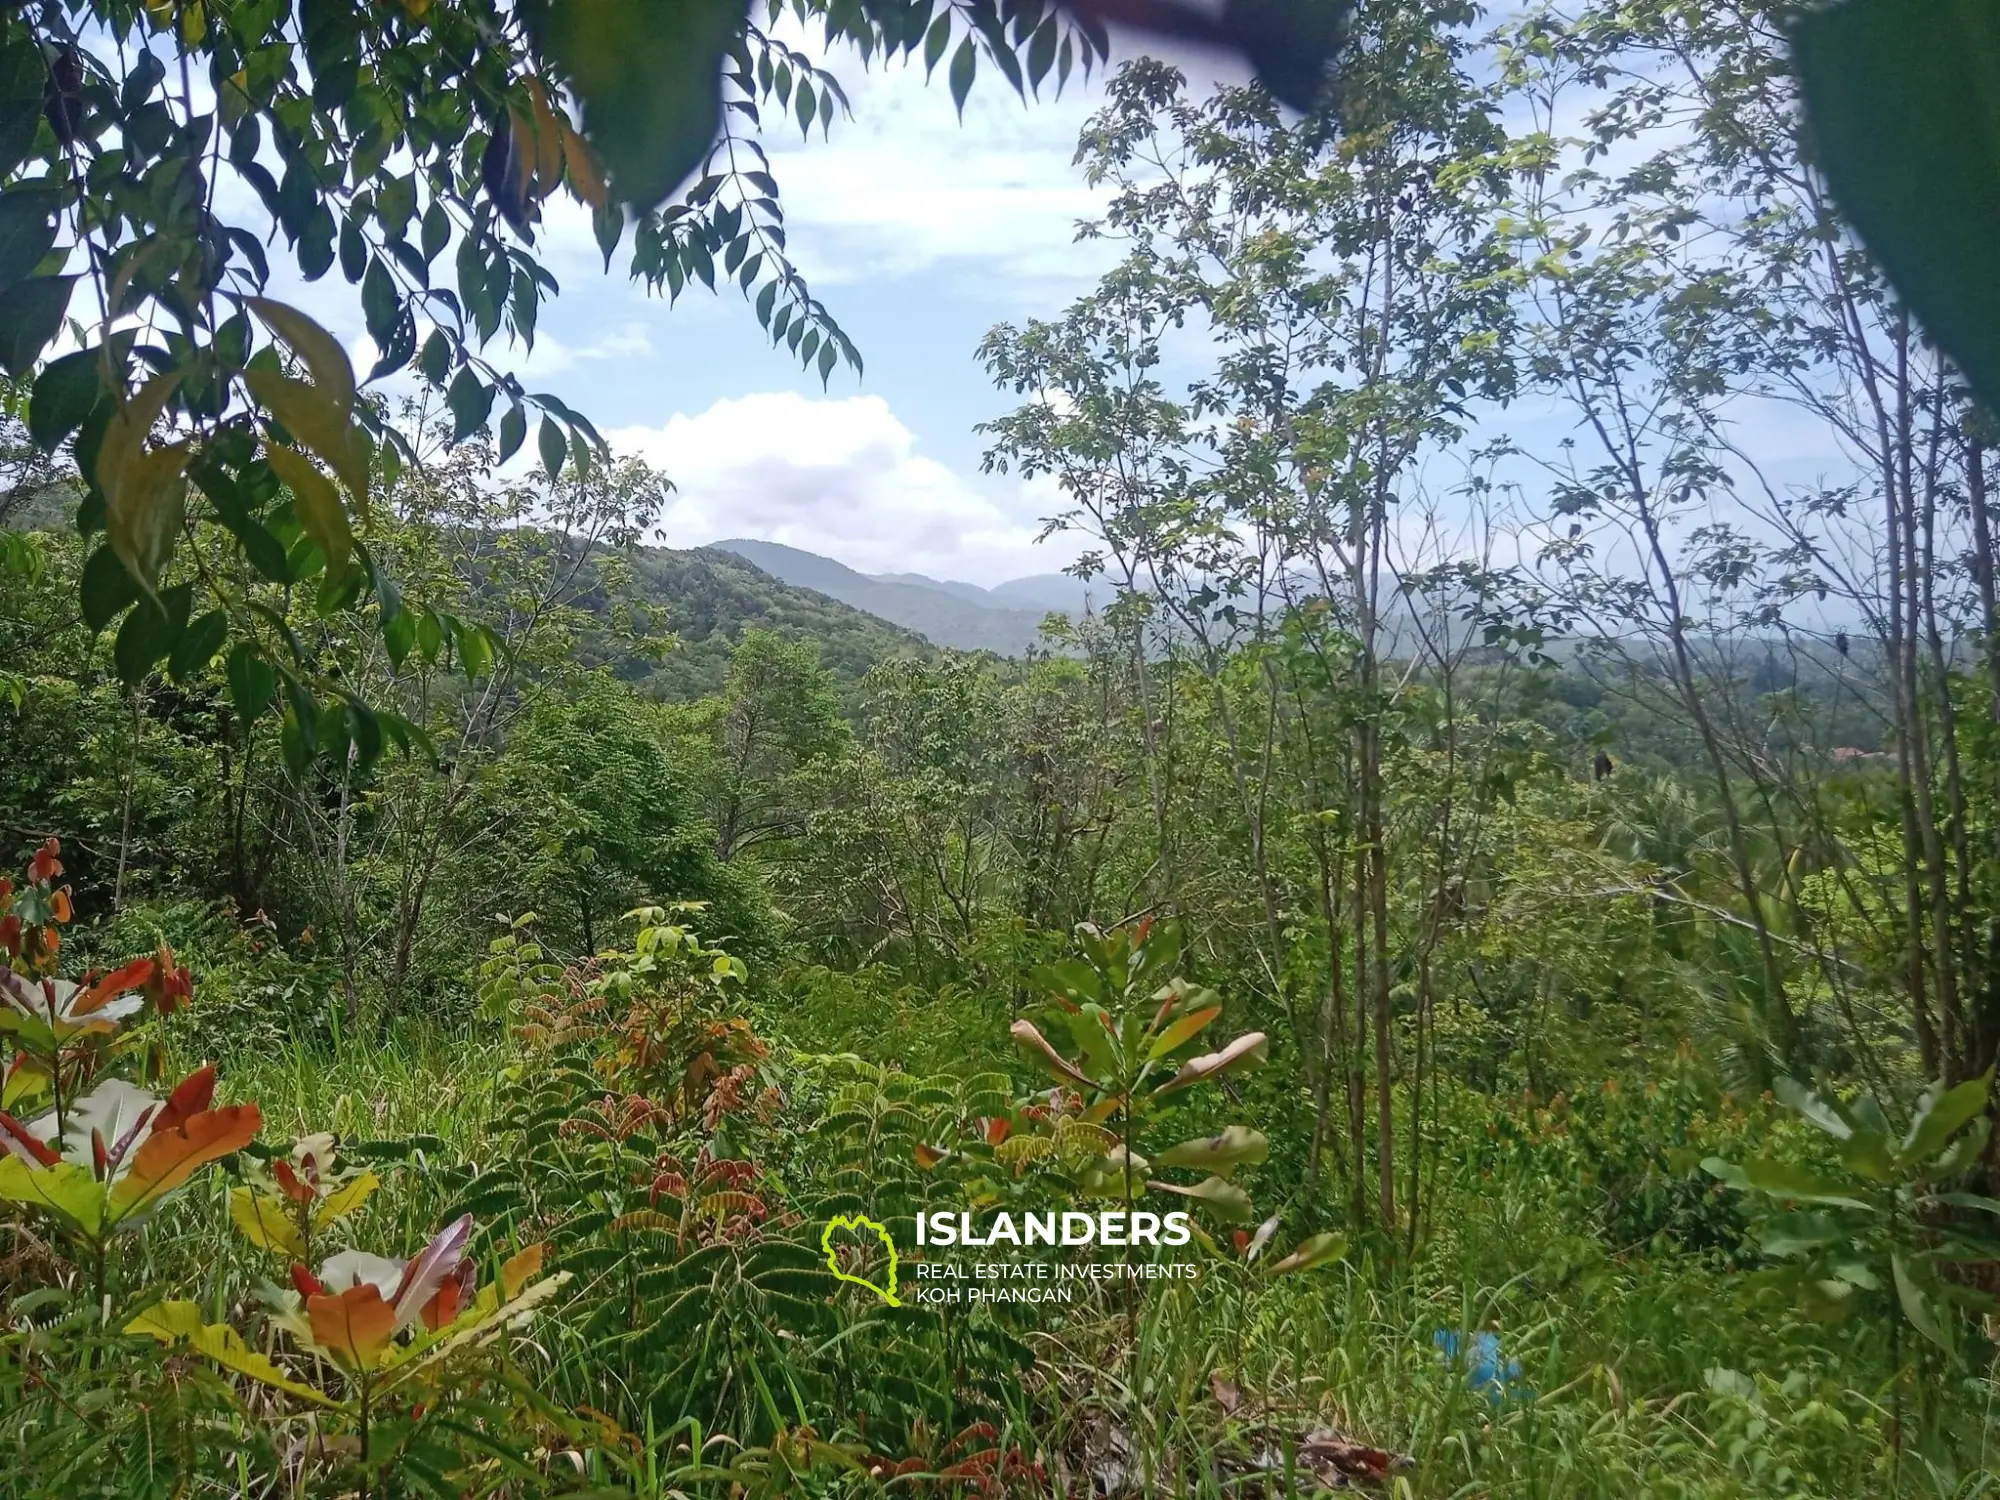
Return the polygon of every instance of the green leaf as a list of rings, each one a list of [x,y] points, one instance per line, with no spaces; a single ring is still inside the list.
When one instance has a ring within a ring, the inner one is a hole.
[[[441,331],[434,330],[424,344],[419,361],[419,367],[426,379],[434,385],[442,385],[450,367],[451,348],[449,340]]]
[[[1826,1134],[1837,1140],[1846,1140],[1853,1132],[1853,1126],[1841,1111],[1807,1086],[1788,1076],[1781,1076],[1775,1081],[1773,1091],[1781,1102]]]
[[[551,484],[559,477],[567,452],[567,442],[561,429],[553,418],[544,415],[538,433],[538,445],[544,471]]]
[[[1792,1212],[1774,1214],[1757,1227],[1757,1236],[1760,1246],[1766,1254],[1775,1258],[1788,1258],[1834,1243],[1848,1236],[1848,1229],[1832,1216],[1822,1213]]]
[[[16,283],[0,293],[0,366],[16,379],[27,377],[44,349],[60,329],[76,276],[38,276]]]
[[[525,439],[526,423],[526,413],[520,402],[515,401],[501,419],[499,431],[498,462],[504,464],[519,450]]]
[[[163,592],[158,603],[142,599],[126,616],[114,641],[113,658],[121,680],[128,685],[136,685],[143,681],[154,665],[169,656],[183,633],[191,599],[190,585],[182,584]]]
[[[1933,1082],[1921,1095],[1899,1154],[1905,1163],[1915,1164],[1926,1161],[1940,1150],[1959,1129],[1986,1109],[1991,1072],[1946,1090],[1941,1081]]]
[[[81,609],[84,620],[93,633],[101,632],[118,614],[140,597],[139,586],[109,544],[96,548],[85,563],[81,579]]]
[[[38,374],[31,391],[28,424],[31,440],[44,451],[53,453],[84,421],[102,395],[99,366],[103,350],[95,348],[73,352],[52,362]]]
[[[975,78],[977,62],[977,55],[972,37],[968,34],[961,42],[952,59],[948,77],[949,88],[960,118],[962,121],[964,106]]]
[[[22,29],[0,51],[0,179],[11,179],[32,148],[44,111],[44,92],[48,79],[47,65],[32,33]]]
[[[0,193],[0,287],[10,286],[32,274],[52,249],[56,238],[55,197],[41,187],[17,187]]]
[[[209,664],[225,642],[228,632],[228,616],[223,610],[214,610],[190,623],[181,634],[169,656],[168,670],[174,681],[183,684]]]
[[[1961,369],[1989,407],[2000,408],[2000,279],[1992,274],[1993,247],[2000,242],[2000,10],[1984,4],[1910,4],[1905,0],[1847,0],[1805,11],[1793,28],[1793,63],[1800,79],[1814,152],[1838,204],[1927,332]]]
[[[1745,1162],[1742,1167],[1743,1178],[1751,1188],[1781,1199],[1869,1210],[1871,1205],[1853,1195],[1841,1184],[1818,1176],[1805,1168],[1757,1156]]]
[[[926,32],[923,45],[926,79],[930,76],[948,48],[951,35],[950,10],[948,9],[933,20]]]
[[[227,675],[232,700],[239,716],[246,726],[258,718],[271,703],[276,695],[276,676],[269,663],[265,661],[254,646],[246,642],[235,647],[228,658]]]
[[[434,198],[423,216],[420,233],[422,257],[427,264],[434,260],[450,239],[450,220],[441,202]]]
[[[446,400],[454,418],[453,442],[461,442],[485,425],[494,399],[495,388],[482,382],[469,366],[461,366],[448,388]]]
[[[1921,1282],[1919,1275],[1899,1253],[1892,1256],[1892,1274],[1899,1304],[1912,1326],[1928,1340],[1947,1351],[1953,1349],[1950,1336],[1938,1318],[1932,1299]]]
[[[1156,1165],[1179,1168],[1203,1169],[1224,1173],[1238,1165],[1260,1163],[1268,1159],[1269,1141],[1263,1133],[1242,1125],[1230,1125],[1217,1135],[1189,1140],[1173,1147],[1153,1158]]]
[[[379,349],[389,346],[402,305],[393,281],[382,261],[377,258],[370,260],[362,284],[362,300],[365,323],[370,336]]]
[[[1275,1277],[1307,1271],[1338,1260],[1345,1252],[1347,1245],[1346,1237],[1337,1233],[1327,1232],[1311,1236],[1301,1242],[1293,1251],[1270,1267],[1268,1274]]]
[[[612,195],[642,212],[660,203],[699,166],[717,135],[721,117],[721,75],[726,52],[745,24],[742,0],[683,0],[669,8],[644,0],[550,0],[545,11],[534,12],[546,53],[554,58],[582,103],[584,134],[606,170]]]

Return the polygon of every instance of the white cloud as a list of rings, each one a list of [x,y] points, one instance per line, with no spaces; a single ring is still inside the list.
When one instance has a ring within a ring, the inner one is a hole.
[[[879,395],[815,399],[786,391],[720,400],[696,416],[677,414],[661,427],[626,427],[605,434],[616,451],[640,455],[666,472],[678,488],[662,522],[662,540],[682,548],[740,535],[769,540],[827,555],[867,573],[910,571],[986,584],[1061,567],[1071,553],[1033,544],[1040,518],[1057,503],[1041,486],[972,480],[917,452],[916,438]]]

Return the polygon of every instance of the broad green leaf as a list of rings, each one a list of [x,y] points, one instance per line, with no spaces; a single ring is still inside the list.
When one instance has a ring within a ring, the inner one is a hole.
[[[1950,1335],[1939,1319],[1932,1297],[1915,1269],[1907,1263],[1900,1253],[1892,1256],[1892,1274],[1899,1304],[1912,1326],[1927,1339],[1949,1352],[1953,1347]]]
[[[209,665],[226,640],[230,621],[225,611],[214,610],[189,623],[176,640],[169,655],[169,674],[176,683],[184,684]]]
[[[65,1161],[46,1167],[32,1167],[14,1155],[0,1155],[0,1201],[14,1202],[48,1212],[89,1241],[103,1236],[106,1212],[106,1193],[87,1167]]]
[[[2000,240],[2000,10],[1984,4],[1910,3],[1906,0],[1848,0],[1806,10],[1793,27],[1793,61],[1800,79],[1815,155],[1837,202],[1925,329],[1964,372],[1988,406],[2000,410],[2000,283],[1992,274],[1992,249]]]
[[[1940,1081],[1932,1083],[1922,1094],[1900,1150],[1901,1159],[1910,1164],[1921,1164],[1936,1154],[1959,1129],[1986,1108],[1991,1072],[1976,1078],[1967,1080],[1947,1090]]]
[[[250,643],[241,643],[233,649],[228,660],[226,673],[234,706],[246,727],[261,715],[274,699],[277,685],[274,671]]]
[[[80,600],[83,619],[92,632],[101,632],[121,612],[139,598],[139,585],[112,548],[107,543],[95,549],[85,563],[80,584]]]
[[[1263,1133],[1242,1125],[1230,1125],[1217,1135],[1189,1140],[1173,1147],[1155,1157],[1157,1166],[1211,1170],[1225,1175],[1237,1165],[1262,1163],[1268,1158],[1269,1142]]]
[[[1754,1157],[1742,1164],[1743,1178],[1751,1188],[1781,1199],[1866,1210],[1872,1207],[1864,1200],[1853,1196],[1842,1184],[1819,1176],[1805,1168],[1763,1157]]]
[[[102,395],[100,371],[103,350],[94,348],[74,352],[53,361],[39,373],[32,388],[28,419],[30,437],[43,451],[54,452],[66,438],[80,427]]]
[[[1226,1222],[1247,1222],[1253,1215],[1252,1203],[1246,1191],[1218,1176],[1211,1176],[1191,1187],[1156,1179],[1147,1182],[1150,1188],[1172,1194],[1207,1207]]]
[[[1841,1110],[1807,1086],[1788,1076],[1781,1076],[1774,1082],[1773,1091],[1781,1102],[1835,1140],[1845,1140],[1853,1133],[1853,1126]]]
[[[544,416],[538,430],[538,445],[545,475],[552,484],[559,476],[567,454],[567,444],[561,429],[551,417]]]
[[[1758,1226],[1757,1235],[1760,1246],[1767,1255],[1777,1258],[1787,1258],[1834,1243],[1848,1236],[1847,1228],[1829,1214],[1792,1212],[1775,1214]]]
[[[43,351],[60,330],[76,279],[75,275],[32,277],[0,290],[0,368],[18,380],[30,375]]]
[[[975,79],[977,63],[977,53],[972,36],[967,34],[954,54],[948,73],[949,89],[961,121],[965,103]]]
[[[1291,1252],[1269,1268],[1269,1275],[1280,1276],[1306,1271],[1336,1261],[1344,1255],[1347,1245],[1346,1237],[1337,1233],[1327,1232],[1314,1235],[1304,1240]]]
[[[499,426],[497,461],[503,465],[521,448],[526,436],[526,412],[518,400],[503,414]]]
[[[556,60],[581,102],[585,136],[605,169],[612,197],[642,212],[656,206],[696,170],[716,138],[721,118],[721,78],[725,54],[745,23],[741,0],[677,0],[664,6],[655,0],[552,0],[537,18],[546,50]]]
[[[0,288],[7,287],[31,275],[53,247],[56,237],[55,196],[41,187],[14,187],[0,194]]]

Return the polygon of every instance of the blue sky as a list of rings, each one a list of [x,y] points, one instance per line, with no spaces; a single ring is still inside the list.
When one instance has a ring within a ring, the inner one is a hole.
[[[996,77],[981,77],[961,126],[941,77],[928,87],[919,66],[863,72],[851,62],[841,74],[855,117],[837,122],[830,140],[767,139],[783,194],[794,261],[863,352],[865,374],[837,369],[828,388],[768,347],[742,295],[695,290],[672,307],[624,278],[622,256],[606,275],[580,209],[552,199],[542,247],[564,290],[543,315],[535,351],[514,363],[533,388],[551,388],[592,417],[616,448],[646,455],[678,485],[660,540],[674,547],[748,534],[821,552],[868,572],[910,570],[986,584],[1061,567],[1074,555],[1059,544],[1033,545],[1040,518],[1058,506],[1049,486],[981,475],[977,423],[1009,408],[974,360],[975,345],[993,323],[1056,313],[1111,262],[1107,248],[1074,244],[1076,222],[1094,216],[1100,201],[1071,164],[1077,132],[1102,97],[1098,79],[1025,105]]]

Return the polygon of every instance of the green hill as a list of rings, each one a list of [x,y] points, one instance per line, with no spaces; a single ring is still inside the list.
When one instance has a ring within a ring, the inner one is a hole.
[[[673,633],[678,643],[658,662],[634,660],[621,664],[620,673],[663,699],[686,699],[717,691],[722,685],[730,650],[746,629],[768,629],[788,639],[809,639],[817,646],[822,663],[846,686],[856,682],[879,661],[897,656],[930,656],[935,649],[919,635],[811,590],[787,584],[739,555],[710,548],[683,550],[644,547],[633,554],[634,587],[623,603],[647,610],[653,630]]]

